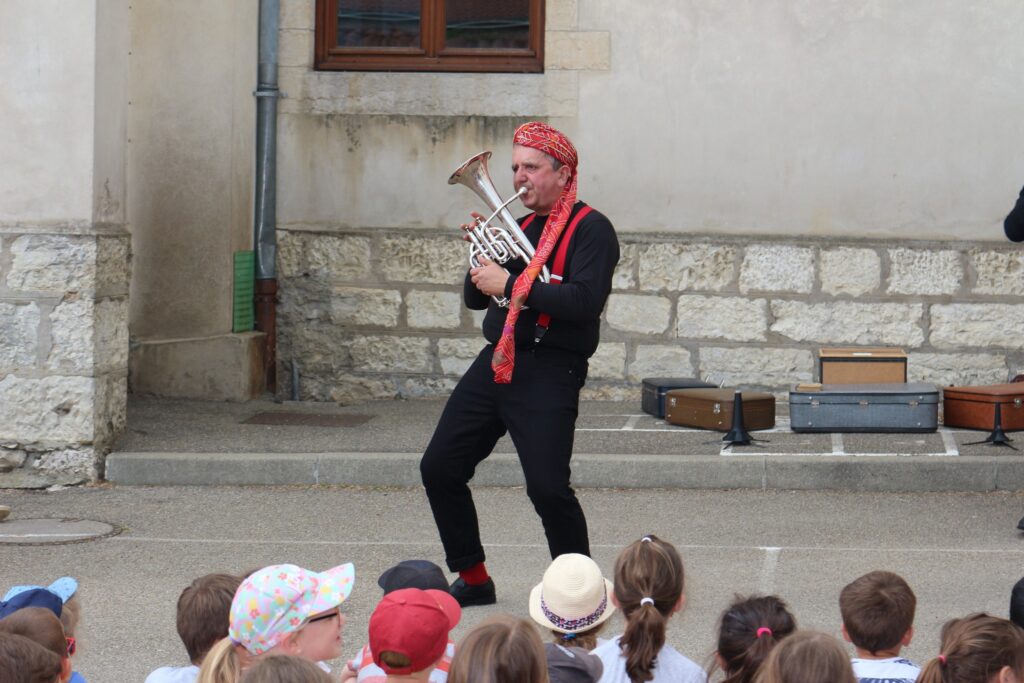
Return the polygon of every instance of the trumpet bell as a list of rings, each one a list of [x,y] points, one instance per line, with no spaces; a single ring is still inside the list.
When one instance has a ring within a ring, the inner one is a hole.
[[[475,192],[484,202],[493,214],[486,220],[480,222],[469,232],[471,265],[478,266],[481,255],[497,263],[502,264],[518,257],[528,264],[536,251],[506,206],[522,195],[521,191],[506,201],[502,199],[488,173],[488,162],[492,153],[486,150],[473,156],[457,168],[448,179],[449,185],[462,184]],[[548,283],[550,276],[546,265],[538,277]],[[507,305],[507,301],[494,297],[502,305]]]

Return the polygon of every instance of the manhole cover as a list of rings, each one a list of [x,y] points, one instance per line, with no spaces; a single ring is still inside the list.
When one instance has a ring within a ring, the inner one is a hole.
[[[119,527],[109,523],[92,520],[79,520],[38,518],[36,519],[10,519],[0,524],[0,544],[33,545],[61,544],[88,541],[115,535],[123,530]]]
[[[353,427],[361,425],[372,419],[373,415],[347,414],[302,413],[290,412],[260,412],[243,421],[243,424],[290,426],[325,427]]]

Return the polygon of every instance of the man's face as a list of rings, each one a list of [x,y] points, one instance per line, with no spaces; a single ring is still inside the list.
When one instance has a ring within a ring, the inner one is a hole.
[[[528,191],[521,197],[522,204],[540,215],[548,215],[569,179],[570,173],[568,166],[562,165],[556,172],[550,158],[538,149],[514,144],[512,162],[514,190],[524,188]]]

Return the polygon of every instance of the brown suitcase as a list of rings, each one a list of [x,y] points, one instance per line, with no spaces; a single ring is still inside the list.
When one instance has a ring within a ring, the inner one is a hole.
[[[839,347],[819,349],[819,381],[823,384],[864,384],[903,383],[907,382],[907,356],[902,348],[867,348]]]
[[[666,393],[665,421],[674,425],[726,432],[731,428],[735,389],[729,388],[672,389]],[[775,398],[771,393],[744,391],[742,395],[744,427],[748,430],[759,430],[772,428],[775,424]]]
[[[944,397],[943,403],[944,425],[948,427],[957,427],[991,431],[994,427],[995,405],[999,403],[1002,430],[1008,431],[1024,429],[1024,384],[1020,383],[975,386],[946,386],[943,391]]]

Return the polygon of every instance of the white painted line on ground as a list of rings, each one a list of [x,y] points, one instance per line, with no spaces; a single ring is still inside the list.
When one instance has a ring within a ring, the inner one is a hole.
[[[832,454],[837,456],[846,455],[844,446],[843,435],[840,433],[831,433]]]
[[[761,572],[759,585],[761,594],[768,595],[774,593],[774,578],[780,552],[782,548],[776,547],[763,547],[762,549],[765,553],[764,561]]]
[[[100,532],[98,533],[42,533],[8,534],[0,533],[0,539],[11,538],[19,539],[40,538],[76,538],[97,537],[107,532]]]
[[[206,539],[133,536],[121,535],[97,539],[98,542],[223,544],[228,545],[258,545],[365,547],[438,547],[437,541],[408,542],[364,541],[315,541],[311,540],[232,538]],[[778,546],[687,544],[675,544],[677,548],[697,550],[740,550],[763,551],[768,547],[791,551],[863,552],[906,553],[980,554],[1020,556],[1024,557],[1024,547],[1017,549],[961,548],[865,547],[837,546]],[[527,549],[548,549],[547,544],[535,543],[512,544],[508,543],[484,543],[484,548]],[[591,544],[591,548],[620,549],[628,542],[613,544]]]
[[[944,429],[939,432],[946,450],[946,455],[951,456],[960,456],[959,451],[955,439],[954,434],[950,431]]]
[[[626,423],[621,429],[625,431],[630,431],[634,430],[637,423],[642,416],[640,415],[634,415],[629,417]]]

